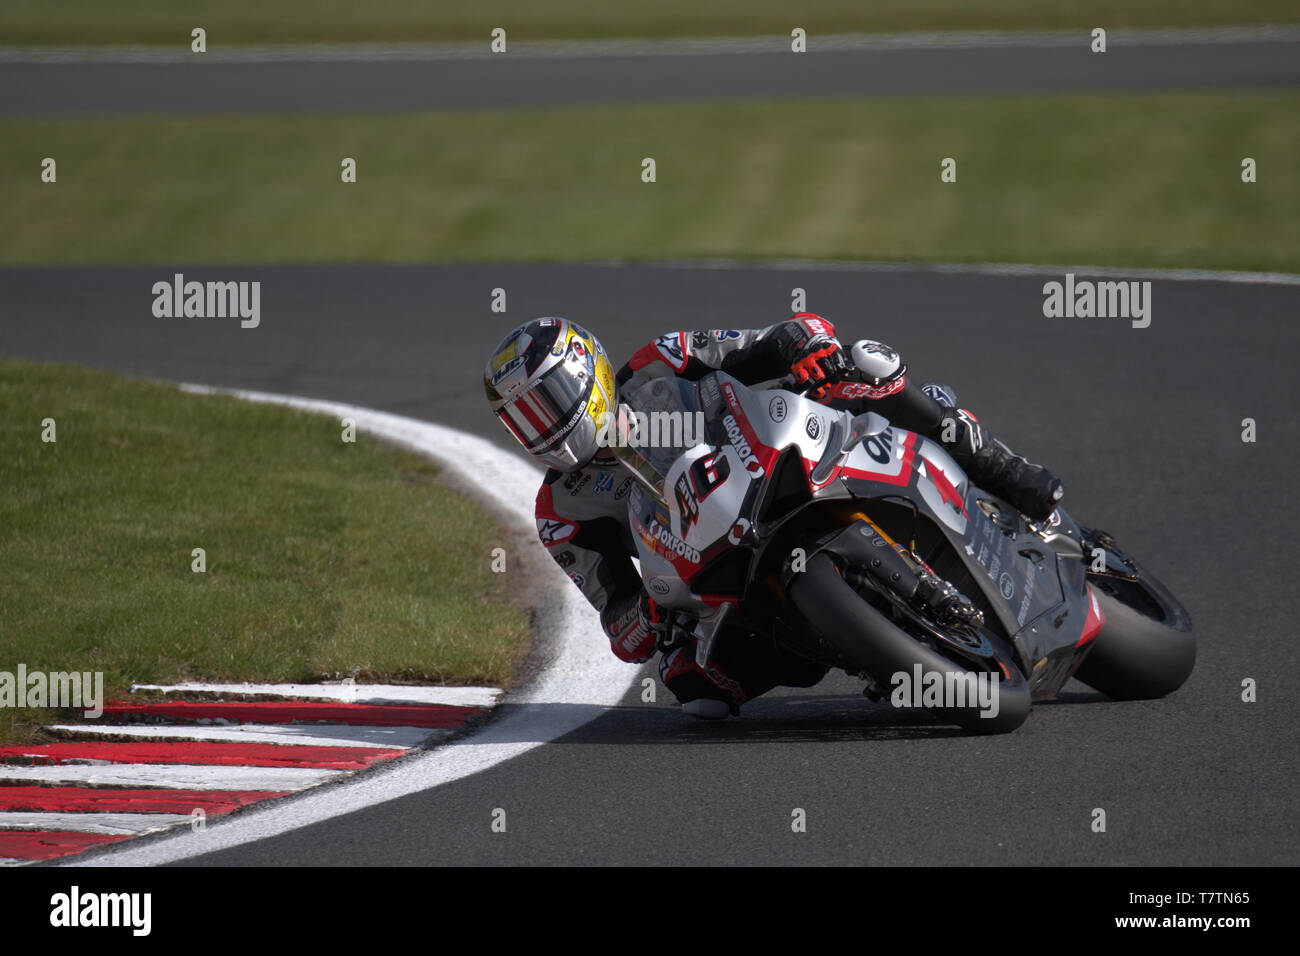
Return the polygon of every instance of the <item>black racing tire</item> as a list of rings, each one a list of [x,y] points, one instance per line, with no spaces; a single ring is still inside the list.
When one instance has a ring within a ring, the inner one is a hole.
[[[1180,688],[1194,670],[1196,646],[1189,617],[1168,591],[1139,568],[1149,610],[1158,609],[1156,616],[1138,610],[1105,589],[1106,581],[1091,579],[1092,591],[1105,617],[1103,628],[1094,639],[1092,647],[1074,676],[1082,682],[1115,700],[1139,700],[1161,698]]]
[[[787,595],[798,610],[843,657],[871,677],[884,690],[893,686],[893,675],[900,672],[911,674],[918,663],[924,672],[974,672],[970,668],[931,649],[888,620],[845,581],[831,556],[824,551],[810,560],[805,570],[792,578]],[[951,721],[976,734],[998,734],[1013,731],[1026,721],[1032,703],[1027,680],[1013,661],[1007,665],[1011,678],[998,674],[998,714],[986,717],[977,706],[926,708],[927,712]]]

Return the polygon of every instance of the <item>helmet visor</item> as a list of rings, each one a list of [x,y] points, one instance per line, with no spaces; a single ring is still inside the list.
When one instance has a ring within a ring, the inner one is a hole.
[[[540,378],[533,386],[498,410],[499,417],[530,453],[538,454],[546,451],[566,436],[582,418],[593,386],[589,357],[587,367],[578,375],[563,362],[557,363]]]

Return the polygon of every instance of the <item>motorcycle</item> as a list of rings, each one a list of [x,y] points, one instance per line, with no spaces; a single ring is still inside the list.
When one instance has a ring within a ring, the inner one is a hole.
[[[773,641],[783,650],[863,679],[866,697],[921,708],[975,733],[1008,733],[1026,721],[1032,702],[1051,699],[1072,676],[1116,700],[1161,698],[1184,684],[1195,662],[1195,645],[1188,613],[1165,587],[1106,533],[1075,522],[1062,507],[1039,524],[973,483],[940,443],[893,425],[879,414],[835,411],[785,387],[751,389],[722,371],[694,382],[674,377],[652,379],[623,397],[631,425],[642,425],[659,440],[620,443],[614,450],[638,478],[627,506],[645,588],[675,621],[668,647],[695,641],[696,661],[707,668],[720,632],[740,629],[751,639]],[[917,600],[919,580],[945,580],[969,599],[979,613],[955,622]]]

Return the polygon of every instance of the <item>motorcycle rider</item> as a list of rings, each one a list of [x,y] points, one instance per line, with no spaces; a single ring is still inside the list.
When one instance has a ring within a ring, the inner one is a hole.
[[[1045,469],[1015,455],[957,403],[947,386],[914,384],[896,350],[866,339],[845,350],[829,321],[813,313],[801,313],[763,329],[667,332],[639,349],[616,374],[600,341],[580,326],[558,316],[535,319],[512,330],[497,347],[484,370],[485,391],[493,412],[533,457],[549,467],[535,503],[539,540],[599,613],[615,655],[637,664],[652,658],[669,628],[668,616],[645,591],[631,556],[636,554],[625,501],[636,480],[598,439],[599,426],[618,411],[619,398],[654,378],[674,376],[695,380],[721,369],[748,386],[792,376],[813,400],[857,414],[869,410],[942,444],[976,484],[1005,499],[1032,520],[1046,520],[1064,494],[1063,482]],[[702,717],[721,717],[775,686],[813,686],[827,670],[768,641],[729,639],[725,631],[718,639],[707,670],[696,664],[693,645],[675,647],[660,659],[660,676],[688,713]],[[951,585],[931,575],[922,578],[916,597],[942,620],[968,621],[979,612]]]

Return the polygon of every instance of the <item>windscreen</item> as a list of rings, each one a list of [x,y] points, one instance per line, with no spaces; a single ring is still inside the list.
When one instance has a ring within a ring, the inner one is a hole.
[[[704,419],[696,384],[676,377],[653,378],[620,393],[621,402],[618,415],[609,430],[609,442],[620,459],[661,499],[665,499],[664,490],[666,477],[673,464],[685,451],[705,441]]]

